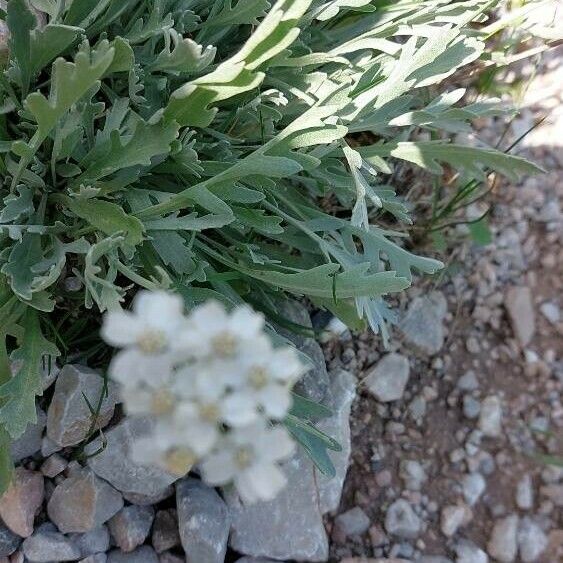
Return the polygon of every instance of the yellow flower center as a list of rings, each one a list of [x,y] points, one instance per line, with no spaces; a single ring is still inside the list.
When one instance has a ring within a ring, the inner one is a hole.
[[[186,474],[195,463],[197,459],[193,452],[187,448],[176,448],[167,453],[165,460],[165,465],[167,470],[174,475],[182,476]]]
[[[210,422],[215,422],[219,419],[220,411],[216,404],[210,403],[212,404],[205,404],[200,406],[199,411],[201,417],[206,420]]]
[[[251,448],[247,446],[239,447],[235,453],[234,458],[235,463],[240,469],[244,469],[250,466],[252,459],[252,452]]]
[[[139,335],[137,341],[137,345],[142,352],[146,354],[155,354],[161,352],[165,347],[167,343],[165,332],[154,329],[148,329]]]
[[[163,415],[171,412],[175,405],[175,398],[173,394],[169,391],[165,389],[160,390],[156,391],[151,399],[151,409],[153,414],[158,415]]]
[[[250,371],[248,376],[248,380],[251,385],[256,389],[261,389],[267,384],[268,380],[268,375],[267,371],[264,367],[258,366],[254,366]]]
[[[212,344],[214,352],[220,357],[230,357],[234,355],[236,351],[236,340],[234,336],[230,333],[225,331],[220,333],[213,338]]]

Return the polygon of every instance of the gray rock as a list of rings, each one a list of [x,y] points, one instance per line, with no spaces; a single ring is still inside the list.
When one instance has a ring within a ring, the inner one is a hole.
[[[101,526],[123,507],[123,499],[120,493],[104,481],[100,479],[89,469],[77,469],[56,487],[52,494],[47,506],[47,511],[50,518],[62,533],[76,532],[80,533],[87,532]]]
[[[63,449],[63,448],[50,439],[46,434],[42,439],[41,448],[41,452],[43,457],[45,458]]]
[[[350,429],[350,411],[352,403],[356,395],[356,380],[352,374],[344,370],[340,370],[329,374],[330,386],[324,404],[333,411],[331,416],[318,422],[317,427],[322,431],[336,440],[343,449],[339,452],[333,452],[329,454],[335,468],[335,477],[329,478],[315,469],[319,498],[319,506],[322,513],[332,512],[339,507],[344,482],[348,468],[351,450]]]
[[[152,544],[157,553],[161,553],[180,545],[180,539],[178,525],[177,513],[175,509],[159,510],[155,517],[152,533]]]
[[[387,510],[385,517],[385,528],[388,533],[403,538],[410,539],[414,539],[419,535],[421,528],[421,521],[409,503],[403,499],[398,499],[391,504]]]
[[[143,506],[151,506],[159,503],[172,496],[175,492],[173,485],[170,485],[163,489],[159,490],[154,494],[147,494],[127,492],[123,492],[124,499],[133,504]]]
[[[237,560],[236,563],[279,563],[279,561],[276,561],[271,559],[259,557],[259,558],[245,556]]]
[[[129,458],[129,450],[133,441],[147,435],[151,430],[153,422],[143,418],[126,418],[106,434],[107,445],[103,451],[88,459],[88,464],[96,474],[110,483],[121,492],[152,496],[162,494],[178,477],[156,467],[138,465]],[[85,448],[85,454],[92,454],[100,449],[101,441],[98,437]]]
[[[516,488],[516,503],[518,507],[523,510],[529,510],[533,508],[534,502],[534,493],[532,479],[530,474],[526,474],[518,481]]]
[[[503,563],[510,563],[515,560],[517,553],[517,542],[518,516],[513,514],[496,521],[494,525],[490,539],[487,545],[487,550],[490,556]]]
[[[416,297],[411,303],[405,316],[399,324],[399,328],[403,332],[406,342],[425,354],[431,355],[439,352],[443,345],[445,332],[444,334],[443,320],[447,312],[447,302],[443,294],[437,291],[433,291],[429,295],[421,297]]]
[[[12,460],[15,464],[23,459],[34,455],[41,450],[42,438],[43,432],[45,428],[47,417],[44,411],[40,408],[36,406],[36,412],[37,422],[34,424],[28,424],[24,433],[18,439],[13,441],[10,447]]]
[[[29,536],[33,533],[35,516],[43,502],[44,496],[44,480],[42,474],[38,472],[30,471],[21,467],[15,469],[13,477],[9,487],[6,491],[0,498],[0,516],[5,524],[11,531],[24,538]]]
[[[63,472],[66,468],[68,464],[67,460],[61,456],[57,454],[53,454],[45,460],[41,466],[40,470],[46,477],[53,478]]]
[[[517,538],[521,560],[525,563],[532,563],[538,561],[540,556],[548,546],[548,539],[546,535],[538,524],[526,516],[520,521],[518,529]]]
[[[310,367],[309,371],[304,374],[296,386],[296,391],[320,403],[324,403],[329,392],[329,381],[323,352],[317,341],[313,338],[304,336],[284,327],[278,326],[278,332],[294,344],[303,355],[303,359]],[[310,316],[307,310],[301,303],[291,300],[287,300],[280,304],[280,312],[281,316],[300,326],[312,327]]]
[[[342,533],[346,536],[351,536],[360,535],[366,532],[370,525],[370,519],[360,507],[355,507],[337,516],[335,520],[335,524]]]
[[[185,559],[182,557],[180,557],[171,552],[165,552],[159,555],[159,562],[162,563],[185,563]]]
[[[403,481],[407,489],[414,491],[420,491],[427,478],[424,468],[421,463],[415,460],[401,460],[399,475]]]
[[[486,481],[480,473],[471,473],[466,475],[465,475],[462,481],[462,488],[464,497],[469,506],[473,506],[479,499],[486,489]]]
[[[78,546],[81,551],[81,557],[86,557],[100,553],[104,553],[109,549],[110,543],[110,535],[106,526],[101,526],[88,532],[80,534],[76,533],[67,536]]]
[[[231,547],[240,553],[256,557],[262,557],[285,560],[314,561],[325,561],[328,557],[328,542],[319,503],[319,495],[316,483],[316,471],[307,455],[299,450],[291,459],[282,464],[282,469],[288,481],[287,485],[274,500],[244,506],[234,493],[227,493],[226,497],[232,516],[232,530],[230,542]]]
[[[440,526],[441,525],[441,532],[448,538],[452,537],[457,533],[458,529],[469,522],[472,516],[471,510],[465,505],[461,504],[459,505],[453,505],[447,506],[442,509]]]
[[[59,373],[55,387],[55,391],[47,413],[47,434],[50,439],[57,444],[64,447],[78,444],[85,438],[92,424],[92,415],[88,405],[97,406],[104,389],[104,381],[99,373],[84,366],[65,365]],[[113,415],[115,405],[117,401],[117,385],[110,381],[107,386],[108,396],[103,398],[97,419],[96,428],[103,428],[109,421]]]
[[[398,400],[402,398],[409,377],[410,367],[408,358],[400,354],[394,353],[390,353],[383,357],[369,373],[364,381],[369,391],[381,402],[389,402]]]
[[[528,287],[518,286],[509,288],[505,298],[505,305],[513,331],[521,346],[524,347],[530,343],[535,332],[535,316],[531,292]]]
[[[459,378],[457,382],[457,386],[460,390],[465,391],[473,391],[479,389],[479,382],[475,373],[473,370],[468,370],[464,375]]]
[[[423,555],[423,556],[418,559],[417,558],[417,563],[453,563],[453,561],[447,557],[438,555]]]
[[[114,539],[117,546],[124,552],[131,552],[137,547],[143,544],[145,540],[148,536],[154,519],[154,509],[149,506],[140,506],[132,505],[123,508],[114,516],[109,520],[108,525],[111,534]]]
[[[462,408],[464,416],[469,419],[474,419],[478,417],[480,413],[481,409],[481,403],[470,395],[465,395],[463,398],[463,404]]]
[[[141,546],[134,551],[129,553],[126,553],[119,550],[112,550],[109,554],[107,561],[107,563],[159,563],[159,559],[153,548],[149,546]]]
[[[24,555],[30,562],[37,563],[46,563],[50,562],[75,561],[81,558],[81,554],[80,549],[68,538],[58,532],[38,531],[31,536],[24,540],[22,546]]]
[[[19,546],[22,540],[20,536],[19,536],[14,533],[0,521],[0,557],[4,557],[12,554]]]
[[[496,437],[500,436],[502,429],[502,406],[499,397],[495,395],[490,395],[484,399],[481,405],[481,409],[478,424],[479,429],[481,430],[484,436],[492,437]]]
[[[79,563],[107,563],[107,555],[104,553],[97,553],[80,560]]]
[[[485,552],[473,543],[467,540],[461,540],[455,545],[454,550],[456,554],[456,563],[488,563],[489,559]]]
[[[198,563],[204,561],[211,563],[223,563],[225,556],[231,520],[227,506],[214,489],[195,479],[184,479],[176,484],[176,494],[179,531],[182,545],[186,553],[186,563]]]

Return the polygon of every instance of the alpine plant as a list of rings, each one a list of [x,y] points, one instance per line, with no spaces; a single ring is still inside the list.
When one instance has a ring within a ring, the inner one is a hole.
[[[184,469],[204,455],[202,468],[212,483],[234,478],[246,496],[264,496],[235,471],[236,462],[254,463],[237,452],[247,444],[278,443],[280,451],[260,450],[260,467],[272,466],[290,449],[277,426],[263,426],[263,419],[279,420],[287,408],[286,375],[271,376],[260,390],[230,382],[224,398],[216,375],[215,346],[240,346],[248,330],[262,331],[261,319],[240,306],[249,303],[266,315],[268,330],[283,319],[283,302],[304,295],[315,308],[328,309],[355,329],[367,323],[385,339],[393,316],[384,299],[409,287],[414,272],[430,274],[442,267],[440,261],[411,254],[403,244],[410,208],[393,190],[393,170],[398,166],[418,166],[437,176],[456,168],[462,178],[484,179],[493,170],[512,177],[537,171],[531,163],[484,146],[466,147],[449,141],[450,134],[469,130],[473,119],[507,112],[496,100],[463,101],[463,90],[438,85],[468,64],[503,65],[503,54],[486,51],[485,40],[503,28],[488,23],[488,15],[500,2],[493,0],[142,0],[12,0],[0,3],[0,384],[0,488],[6,485],[10,473],[9,444],[36,420],[35,396],[42,394],[42,372],[69,358],[107,367],[107,349],[97,336],[102,312],[110,312],[103,332],[110,342],[123,347],[111,369],[122,380],[126,410],[168,410],[179,400],[178,416],[190,417],[209,400],[224,429],[198,417],[202,432],[187,451],[174,441],[175,419],[162,415],[170,427],[171,450],[153,452],[157,462]],[[284,423],[325,473],[333,470],[325,450],[339,447],[311,424],[326,410],[296,394]],[[224,305],[194,310],[191,329],[183,332],[178,298],[161,297],[165,289],[180,296],[188,310],[211,298]],[[170,393],[147,395],[148,371],[157,379],[188,370]],[[251,354],[273,366],[283,354],[260,337]],[[132,316],[123,311],[139,289],[152,290],[161,300],[140,296]],[[257,412],[261,413],[246,433],[238,425]]]

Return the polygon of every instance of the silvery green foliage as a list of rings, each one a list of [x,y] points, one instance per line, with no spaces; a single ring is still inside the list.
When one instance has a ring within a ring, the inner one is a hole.
[[[192,305],[213,296],[232,305],[247,300],[274,314],[284,294],[302,295],[354,323],[359,317],[384,334],[386,321],[391,318],[383,296],[408,288],[414,272],[433,273],[442,265],[436,260],[416,256],[403,249],[397,234],[377,225],[382,212],[408,224],[408,209],[383,180],[402,159],[440,175],[444,163],[475,176],[494,169],[511,176],[537,170],[530,162],[489,149],[467,148],[443,140],[420,141],[413,137],[414,130],[429,130],[437,140],[441,133],[468,129],[473,118],[503,112],[497,103],[481,102],[464,106],[459,91],[434,95],[432,87],[484,54],[484,37],[472,23],[485,21],[496,2],[487,0],[450,1],[282,0],[99,0],[10,0],[3,18],[8,26],[5,68],[0,77],[0,167],[3,206],[0,211],[0,315],[4,336],[15,336],[24,367],[11,379],[3,359],[0,416],[2,433],[18,437],[35,417],[34,395],[41,390],[37,366],[57,356],[57,349],[42,335],[42,327],[82,316],[86,310],[103,311],[117,307],[134,288],[174,288]],[[64,279],[70,276],[84,288],[71,302]],[[330,196],[335,212],[327,213],[319,201]]]

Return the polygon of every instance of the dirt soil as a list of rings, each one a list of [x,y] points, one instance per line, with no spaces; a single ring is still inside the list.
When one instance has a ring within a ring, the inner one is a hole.
[[[563,191],[563,48],[545,56],[521,103],[521,112],[510,128],[506,143],[546,116],[546,120],[526,137],[516,154],[527,157],[546,169],[545,175],[522,178],[518,184],[500,183],[496,190],[494,210],[491,218],[492,242],[486,246],[474,245],[459,226],[449,234],[460,239],[446,254],[448,270],[441,278],[418,281],[405,300],[404,309],[414,298],[437,290],[447,299],[448,311],[444,317],[445,339],[439,352],[431,355],[415,350],[396,329],[389,349],[409,358],[410,378],[401,400],[379,403],[363,381],[384,354],[380,339],[371,333],[347,335],[324,344],[328,367],[348,369],[359,376],[359,393],[352,412],[352,458],[339,513],[327,522],[331,538],[331,561],[342,561],[349,557],[391,557],[432,562],[447,561],[480,562],[478,548],[493,560],[552,562],[563,561],[563,470],[548,463],[548,456],[563,456],[563,319],[559,313],[563,291],[563,263],[561,199]],[[384,520],[389,506],[400,497],[408,501],[423,524],[417,537],[406,538],[389,533]],[[511,542],[528,542],[501,528],[508,515],[517,515],[519,521],[533,521],[540,530],[533,541],[547,543],[539,554],[511,556]],[[499,402],[502,418],[500,435],[484,436],[482,416],[486,397]],[[517,307],[510,318],[510,288],[530,288],[532,311]],[[448,538],[443,530],[446,506],[466,509],[464,520]],[[464,497],[462,483],[472,473],[487,484],[473,505]],[[371,522],[356,529],[338,516],[359,507]],[[410,459],[423,468],[424,477],[413,484],[401,468]],[[491,144],[502,129],[502,122],[483,124],[480,137]],[[458,381],[471,370],[478,383],[469,389]],[[474,558],[462,559],[458,548],[469,540]],[[529,343],[516,337],[519,329],[534,331]],[[478,416],[469,411],[480,408]]]

